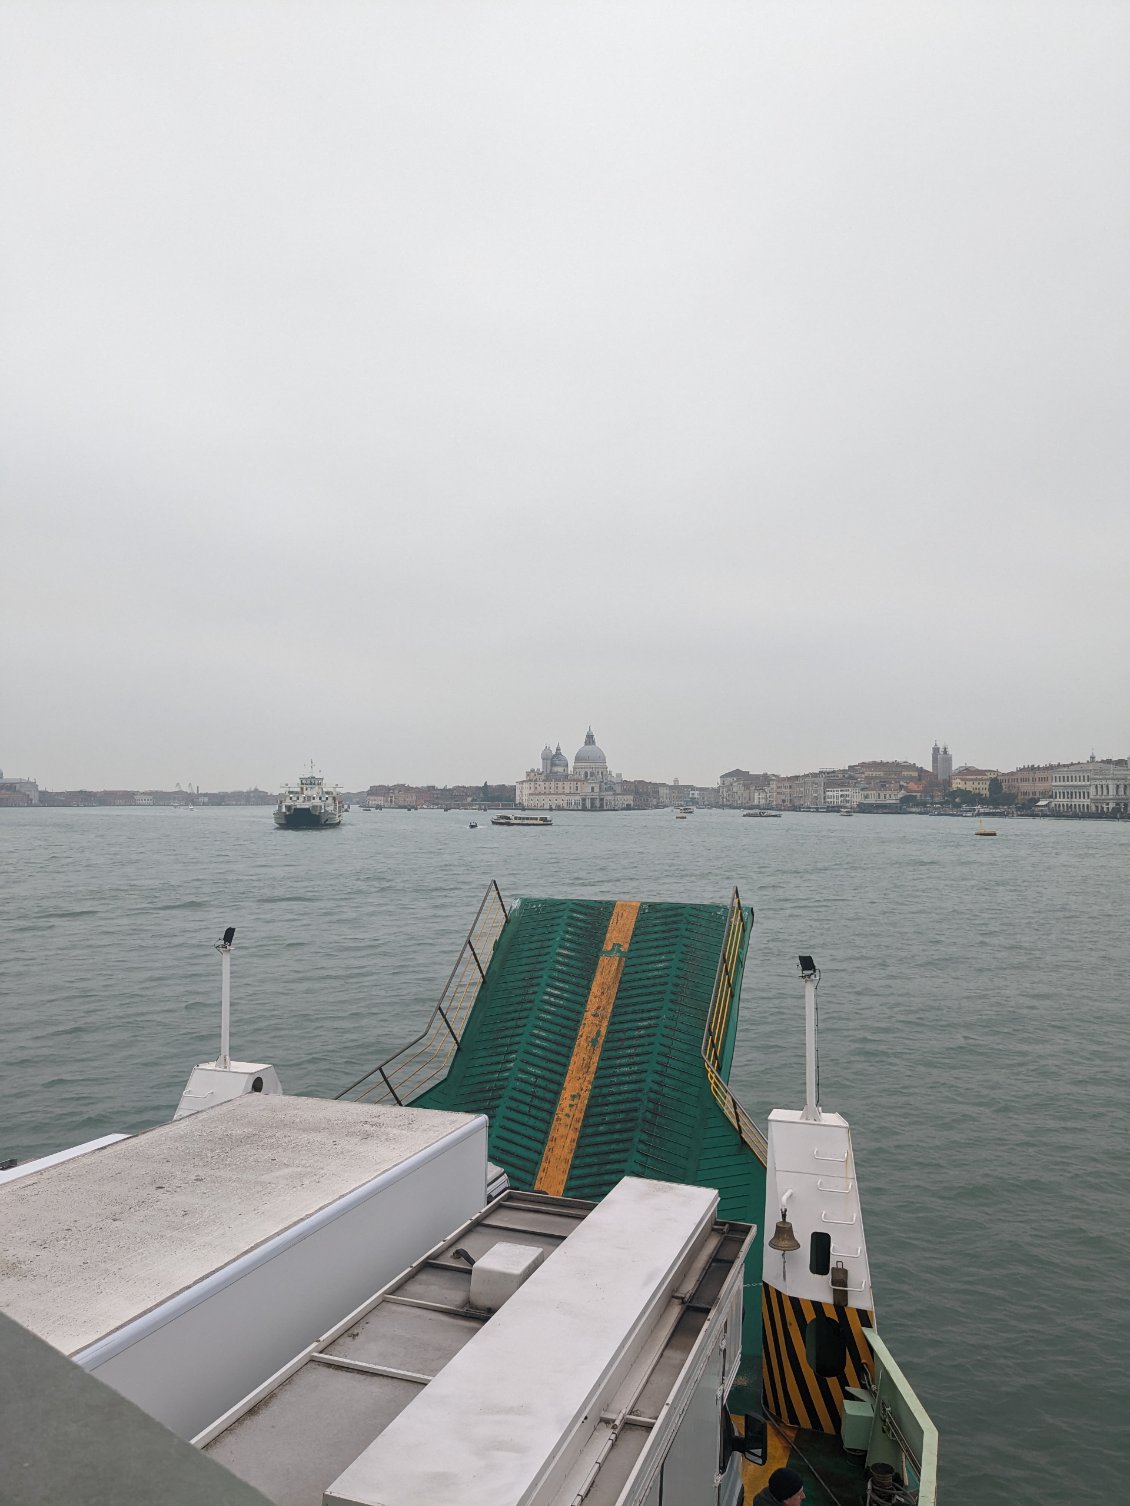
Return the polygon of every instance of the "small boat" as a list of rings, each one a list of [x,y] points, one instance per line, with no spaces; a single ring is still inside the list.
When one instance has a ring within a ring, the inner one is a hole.
[[[780,812],[758,809],[753,810],[746,810],[742,812],[743,818],[760,819],[780,819]]]
[[[676,820],[683,820],[687,819],[686,813],[679,811],[676,814]]]
[[[538,816],[519,814],[502,813],[492,818],[491,824],[497,826],[533,828],[552,827],[552,819],[546,816]]]
[[[854,816],[854,811],[848,807],[841,807],[839,813],[842,816]]]
[[[469,823],[469,829],[477,829],[477,821],[471,820]]]
[[[684,815],[689,815],[693,814],[693,807],[689,806],[683,806],[678,808],[680,813]]]
[[[974,835],[978,836],[995,837],[997,834],[995,830],[986,827],[982,819],[974,833]]]

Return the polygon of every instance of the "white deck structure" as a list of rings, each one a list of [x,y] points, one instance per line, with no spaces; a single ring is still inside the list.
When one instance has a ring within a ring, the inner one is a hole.
[[[487,1204],[486,1120],[480,1116],[252,1094],[28,1173],[0,1187],[7,1259],[0,1269],[0,1308],[280,1506],[427,1506],[449,1497],[472,1506],[681,1506],[734,1506],[741,1490],[739,1457],[723,1458],[722,1407],[740,1360],[743,1272],[754,1230],[719,1221],[713,1190],[627,1178],[598,1205],[513,1191]]]
[[[486,1202],[486,1119],[470,1115],[253,1094],[32,1173],[0,1187],[6,1258],[0,1266],[0,1308],[184,1436],[192,1436],[354,1305],[403,1268]]]
[[[573,1200],[510,1191],[352,1313],[197,1439],[208,1454],[281,1506],[428,1506],[450,1498],[474,1506],[568,1506],[583,1495],[587,1506],[643,1506],[711,1506],[740,1496],[740,1460],[720,1472],[723,1399],[739,1362],[743,1264],[754,1231],[715,1221],[717,1194],[708,1190],[625,1178],[595,1210]],[[513,1245],[546,1250],[542,1262],[522,1260],[525,1278],[495,1314],[472,1306],[469,1255],[476,1263]]]

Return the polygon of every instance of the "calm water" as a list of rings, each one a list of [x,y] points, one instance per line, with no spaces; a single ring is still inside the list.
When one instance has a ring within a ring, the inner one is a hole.
[[[0,1155],[28,1158],[104,1132],[138,1130],[170,1117],[191,1064],[217,1052],[219,965],[211,945],[228,923],[238,927],[233,964],[233,1053],[275,1062],[289,1092],[331,1094],[422,1028],[490,877],[509,899],[521,893],[725,901],[735,883],[756,913],[733,1086],[756,1116],[803,1101],[803,1002],[795,956],[811,951],[820,967],[822,1103],[852,1120],[881,1327],[942,1431],[944,1496],[953,1504],[1125,1500],[1126,1250],[1130,1241],[1127,1084],[1130,983],[1130,826],[1002,821],[996,841],[975,841],[971,821],[912,818],[791,816],[759,822],[724,813],[557,816],[552,831],[469,830],[465,813],[352,813],[337,832],[278,833],[267,809],[195,810],[49,810],[0,812],[0,904],[4,920],[0,975],[5,1049],[0,1067]]]

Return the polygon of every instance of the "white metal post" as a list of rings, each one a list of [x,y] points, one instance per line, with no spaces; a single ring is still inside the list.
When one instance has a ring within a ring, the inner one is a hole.
[[[221,1012],[221,1030],[220,1053],[217,1065],[225,1070],[230,1066],[229,1053],[230,1009],[230,973],[231,945],[220,945],[222,971]]]
[[[805,976],[805,1033],[806,1055],[806,1101],[802,1116],[803,1120],[819,1122],[822,1117],[817,1101],[816,1068],[816,1008],[815,1004],[816,980],[814,976]]]

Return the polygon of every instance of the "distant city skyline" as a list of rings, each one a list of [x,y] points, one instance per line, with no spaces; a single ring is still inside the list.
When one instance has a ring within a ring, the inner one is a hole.
[[[10,758],[0,768],[0,780],[34,779],[43,790],[110,790],[165,791],[201,789],[217,792],[262,789],[273,792],[294,781],[299,765],[282,773],[277,780],[267,780],[261,775],[244,780],[169,780],[75,777],[68,779],[44,779],[32,770],[18,769]],[[709,787],[716,786],[722,774],[733,768],[746,768],[752,773],[770,773],[784,776],[844,769],[868,762],[910,763],[937,777],[948,778],[950,774],[940,775],[934,758],[882,753],[819,763],[811,761],[780,767],[747,757],[727,760],[717,770],[696,778],[672,772],[625,769],[623,779]],[[364,790],[372,784],[402,784],[440,788],[486,782],[516,784],[531,769],[528,757],[510,761],[515,767],[487,770],[476,778],[476,771],[465,766],[476,761],[472,756],[447,777],[426,777],[413,770],[368,770],[346,778],[314,761],[316,767],[331,782],[347,790]],[[1086,762],[1093,754],[1100,759],[1130,757],[1130,750],[1088,748],[1084,751],[1075,751],[1059,757],[1026,757],[1018,761],[957,758],[950,752],[951,774],[964,767],[996,769],[1005,772],[1027,767]],[[937,742],[927,753],[943,752]]]
[[[1130,816],[1130,760],[1085,760],[1062,765],[1026,766],[1011,771],[964,765],[945,776],[946,750],[933,745],[934,774],[906,760],[867,760],[839,769],[784,773],[730,768],[709,784],[624,778],[612,770],[590,727],[572,765],[559,748],[543,747],[541,762],[513,783],[483,781],[440,786],[406,781],[372,782],[365,788],[340,793],[368,809],[457,809],[512,805],[524,811],[590,813],[692,806],[741,810],[748,814],[786,811],[883,814],[956,814],[974,804],[1012,806],[1017,814],[1117,819]],[[0,809],[45,806],[93,806],[274,805],[276,797],[260,787],[224,791],[99,789],[41,790],[35,782],[0,777]],[[279,811],[294,792],[289,786],[279,796]]]

